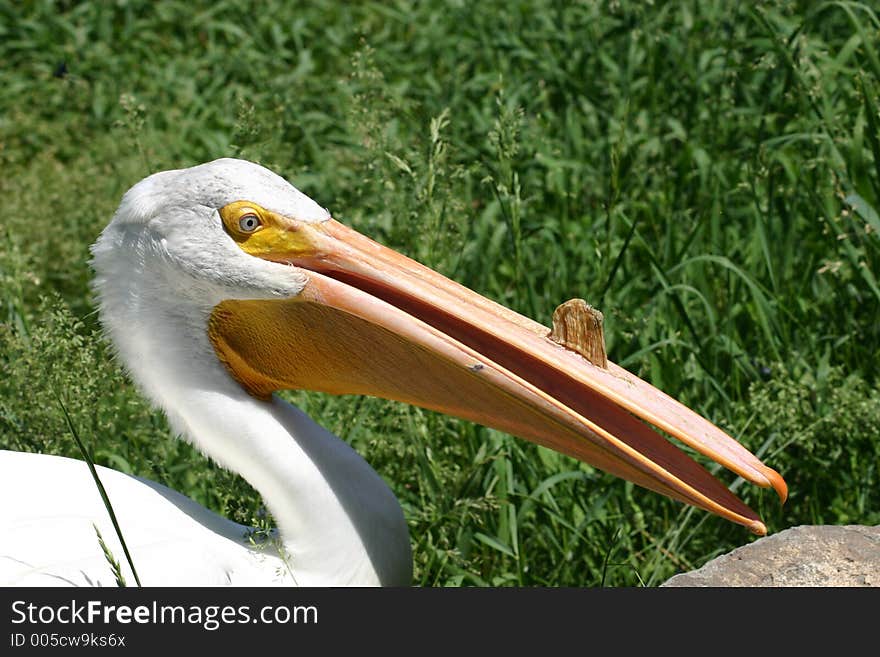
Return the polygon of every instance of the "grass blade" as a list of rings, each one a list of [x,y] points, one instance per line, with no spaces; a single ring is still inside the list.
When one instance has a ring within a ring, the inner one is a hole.
[[[118,538],[123,548],[124,553],[138,586],[142,585],[125,541],[116,516],[106,491],[99,477],[95,466],[78,433],[67,409],[63,401],[56,391],[56,398],[63,412],[67,425],[88,467],[110,517]]]

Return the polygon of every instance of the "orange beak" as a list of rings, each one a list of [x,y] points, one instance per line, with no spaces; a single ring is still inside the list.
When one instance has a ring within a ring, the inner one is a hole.
[[[715,513],[762,535],[767,529],[758,516],[706,470],[645,423],[653,425],[749,481],[763,487],[773,487],[784,502],[788,491],[783,478],[708,420],[612,362],[603,368],[549,338],[551,330],[482,296],[332,220],[313,224],[286,219],[275,240],[263,234],[258,249],[240,245],[254,255],[304,269],[309,281],[299,297],[280,300],[227,300],[214,307],[208,331],[217,353],[232,375],[253,395],[265,398],[277,389],[307,389],[336,394],[364,394],[405,402],[479,423],[559,451],[656,492]]]

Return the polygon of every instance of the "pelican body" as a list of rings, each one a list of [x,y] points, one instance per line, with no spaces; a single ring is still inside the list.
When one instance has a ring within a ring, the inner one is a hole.
[[[190,168],[153,174],[131,188],[91,250],[101,323],[121,362],[147,397],[165,412],[174,430],[219,464],[240,474],[259,491],[278,524],[277,539],[255,544],[247,528],[228,521],[162,485],[98,467],[143,585],[408,585],[413,574],[409,535],[401,507],[381,477],[348,445],[273,393],[283,389],[308,389],[334,394],[365,394],[405,402],[493,427],[572,456],[654,491],[704,509],[763,534],[767,530],[759,517],[713,476],[648,425],[652,424],[751,482],[787,496],[783,478],[710,422],[609,360],[604,368],[552,340],[546,327],[497,304],[333,220],[328,211],[268,169],[247,161],[222,159]],[[112,585],[116,582],[94,534],[96,526],[129,582],[133,577],[85,463],[53,456],[0,452],[0,582],[10,585]]]

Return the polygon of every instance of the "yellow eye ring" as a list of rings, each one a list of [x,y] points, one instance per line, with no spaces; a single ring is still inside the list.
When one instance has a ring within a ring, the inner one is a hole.
[[[258,205],[248,201],[242,200],[230,203],[218,210],[226,232],[237,242],[242,242],[248,240],[255,234],[271,224],[271,218],[267,218],[266,211]]]

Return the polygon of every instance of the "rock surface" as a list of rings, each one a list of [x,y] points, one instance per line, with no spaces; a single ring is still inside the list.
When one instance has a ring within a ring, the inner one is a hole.
[[[699,569],[674,576],[661,585],[669,587],[721,587],[725,586],[742,587],[880,587],[880,526],[798,526],[761,539],[716,558]]]

